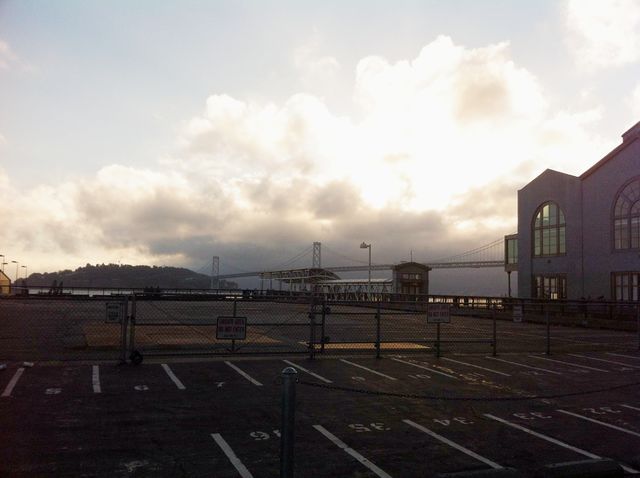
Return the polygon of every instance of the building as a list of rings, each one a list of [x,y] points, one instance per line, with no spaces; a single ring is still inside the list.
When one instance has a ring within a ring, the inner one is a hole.
[[[392,267],[392,275],[393,293],[417,295],[429,293],[429,272],[431,268],[423,264],[412,262],[403,262]]]
[[[10,294],[11,286],[11,281],[7,275],[2,271],[0,271],[0,295],[6,295]]]
[[[518,227],[517,240],[506,244],[506,256],[514,256],[513,246],[517,249],[518,295],[523,298],[578,299],[583,298],[640,301],[640,121],[622,135],[622,143],[580,176],[575,176],[547,169],[518,192]]]

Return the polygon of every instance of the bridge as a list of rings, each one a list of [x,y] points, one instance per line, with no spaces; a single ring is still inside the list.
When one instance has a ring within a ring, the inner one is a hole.
[[[386,293],[391,285],[391,279],[341,279],[337,273],[365,272],[374,271],[389,271],[400,265],[387,263],[381,264],[371,263],[351,258],[332,250],[325,246],[324,250],[339,260],[358,263],[354,265],[340,265],[322,266],[322,243],[314,242],[312,246],[291,258],[279,267],[265,268],[261,270],[219,274],[220,258],[214,255],[211,267],[212,288],[216,288],[220,279],[230,279],[256,277],[261,280],[261,284],[269,280],[269,289],[273,288],[273,280],[279,282],[281,289],[283,282],[291,289],[296,287],[300,290],[311,284],[330,286],[334,288],[338,287],[344,290],[360,289],[364,287]],[[504,237],[491,242],[470,250],[452,256],[430,261],[415,261],[432,269],[488,268],[505,267],[504,252]],[[311,261],[311,267],[290,267],[301,261]]]

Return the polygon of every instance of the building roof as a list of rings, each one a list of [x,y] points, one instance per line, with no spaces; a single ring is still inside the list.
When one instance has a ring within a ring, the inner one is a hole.
[[[640,121],[637,123],[622,134],[623,142],[615,148],[581,175],[580,179],[585,179],[622,151],[632,144],[640,139]]]

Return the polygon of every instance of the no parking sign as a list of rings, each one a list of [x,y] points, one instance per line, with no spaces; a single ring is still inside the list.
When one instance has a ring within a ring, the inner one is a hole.
[[[217,318],[216,335],[216,339],[237,340],[246,340],[246,317],[220,316]]]
[[[433,303],[427,305],[427,323],[450,323],[450,305],[442,303]]]

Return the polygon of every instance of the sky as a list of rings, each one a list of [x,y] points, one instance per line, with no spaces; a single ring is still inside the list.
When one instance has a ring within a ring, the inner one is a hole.
[[[437,259],[471,249],[516,231],[517,191],[547,168],[579,175],[621,142],[620,135],[640,119],[640,0],[508,1],[195,1],[70,1],[0,0],[0,255],[28,266],[28,273],[72,269],[88,263],[154,264],[205,269],[215,254],[220,257],[220,273],[276,268],[317,241],[323,242],[325,266],[367,260],[360,242],[372,243],[373,263]]]

